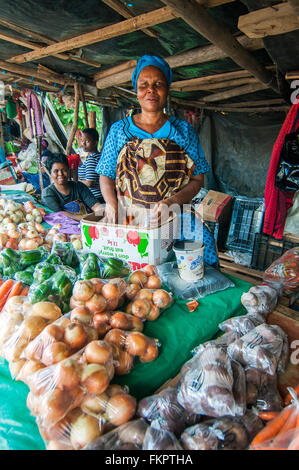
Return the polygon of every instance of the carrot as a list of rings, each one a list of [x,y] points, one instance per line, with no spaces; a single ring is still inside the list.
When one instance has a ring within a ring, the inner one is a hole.
[[[4,281],[1,279],[0,280],[0,287],[2,285]]]
[[[20,295],[21,292],[23,288],[23,286],[21,281],[17,281],[13,286],[8,295],[7,300],[11,298],[12,297]]]
[[[271,447],[276,447],[283,448],[287,451],[288,446],[293,438],[294,432],[295,426],[296,428],[297,419],[297,415],[295,410],[293,407],[293,411],[285,422],[280,430],[275,437],[272,443]]]
[[[287,407],[282,410],[280,414],[266,425],[255,437],[251,443],[251,449],[275,437],[281,428],[289,417],[293,410],[293,407]]]
[[[288,392],[287,396],[286,396],[284,401],[285,405],[291,404],[290,403],[293,398],[291,394],[289,393]],[[299,397],[299,383],[297,386],[293,387],[293,389]]]
[[[278,416],[280,412],[276,411],[263,411],[258,413],[259,418],[265,421],[270,421],[277,417]]]
[[[291,442],[288,447],[288,450],[299,450],[299,427],[298,429],[297,427],[296,432]]]
[[[27,296],[29,290],[29,286],[25,286],[22,290],[20,294],[20,296]]]
[[[8,296],[14,284],[14,280],[10,279],[8,279],[1,285],[0,290],[0,311],[2,310],[6,302]]]

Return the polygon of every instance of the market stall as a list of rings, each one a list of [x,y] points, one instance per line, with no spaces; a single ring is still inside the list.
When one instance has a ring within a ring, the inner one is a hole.
[[[298,178],[295,161],[293,181],[277,181],[281,159],[292,148],[291,158],[297,151],[299,104],[291,98],[291,80],[298,78],[296,44],[298,25],[288,20],[293,16],[292,2],[261,10],[250,0],[231,3],[167,0],[150,2],[107,0],[86,5],[78,1],[61,6],[22,2],[20,8],[6,0],[0,20],[0,50],[3,85],[0,115],[0,262],[0,448],[8,450],[298,450],[298,424],[299,376],[296,351],[298,341],[299,241],[296,226]],[[87,157],[93,157],[93,176],[88,178],[81,168],[79,119],[88,131],[97,129],[95,112],[88,112],[88,104],[100,108],[103,116],[99,150],[98,134],[93,131]],[[179,207],[192,201],[190,210],[152,219],[149,208],[172,196]],[[80,196],[58,204],[81,184],[91,202],[81,212]],[[50,185],[56,197],[55,211],[41,204],[40,193]],[[56,103],[72,116],[66,133],[54,110]],[[97,197],[105,192],[106,205],[87,194],[96,173]],[[144,88],[161,83],[151,104],[146,102]],[[123,197],[125,212],[116,214],[115,203]],[[261,21],[263,34],[253,27]],[[149,108],[156,121],[148,122]],[[146,211],[135,207],[140,199]],[[284,51],[292,51],[290,64]],[[173,166],[174,154],[181,166]]]

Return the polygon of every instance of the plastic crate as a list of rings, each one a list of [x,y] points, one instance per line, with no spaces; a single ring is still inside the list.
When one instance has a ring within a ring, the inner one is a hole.
[[[266,235],[260,234],[256,234],[255,237],[251,267],[258,270],[265,271],[273,262],[279,258],[288,250],[298,245],[298,243],[293,242],[283,239],[280,241]]]
[[[255,198],[251,199],[241,196],[235,198],[234,203],[232,216],[228,235],[226,245],[227,250],[239,250],[237,251],[252,253],[256,234],[261,232],[264,214],[264,198]]]

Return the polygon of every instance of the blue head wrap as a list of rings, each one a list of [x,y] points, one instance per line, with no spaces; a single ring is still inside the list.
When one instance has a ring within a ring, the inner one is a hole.
[[[136,92],[137,90],[137,81],[140,73],[142,69],[148,66],[154,66],[160,69],[163,73],[166,79],[169,88],[172,81],[172,70],[168,64],[165,60],[157,56],[151,55],[143,55],[138,61],[133,73],[132,78],[132,83]]]

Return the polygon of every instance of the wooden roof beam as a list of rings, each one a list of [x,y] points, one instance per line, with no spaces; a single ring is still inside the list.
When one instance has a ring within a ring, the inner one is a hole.
[[[256,78],[252,77],[246,77],[242,78],[238,78],[236,79],[227,80],[220,82],[201,84],[183,87],[175,90],[176,91],[186,92],[211,90],[215,90],[223,88],[231,88],[237,86],[253,83],[257,83],[258,81]]]
[[[136,17],[135,16],[125,5],[118,0],[102,0],[105,4],[125,18],[127,19],[132,18]],[[158,33],[157,33],[149,28],[146,28],[141,30],[142,31],[147,35],[154,38],[158,38],[159,37]]]
[[[225,100],[230,98],[247,94],[254,93],[254,92],[263,90],[268,88],[267,86],[261,83],[256,83],[233,88],[232,90],[228,90],[206,96],[207,97],[202,98],[202,101],[206,103]]]
[[[265,69],[249,51],[242,47],[226,27],[217,21],[200,5],[196,4],[190,0],[184,0],[184,2],[177,0],[162,0],[163,3],[172,8],[175,13],[179,16],[196,31],[225,52],[228,57],[229,57],[241,67],[247,70],[263,84],[272,88],[275,92],[280,93],[275,79],[272,73]]]
[[[268,36],[279,35],[299,29],[299,22],[298,18],[294,13],[293,8],[289,2],[283,2],[285,3],[276,4],[271,7],[261,9],[253,11],[245,15],[239,16],[238,29],[251,38],[262,38]],[[294,0],[294,4],[299,3]]]
[[[294,12],[297,17],[298,21],[299,19],[299,0],[288,0],[289,3]]]
[[[169,7],[163,7],[163,8],[146,13],[115,24],[62,41],[45,47],[44,48],[17,56],[11,59],[15,63],[22,63],[36,60],[63,52],[93,44],[126,34],[175,19],[177,16]]]
[[[218,47],[213,45],[203,46],[204,47],[195,48],[177,55],[168,57],[165,59],[169,64],[173,68],[208,62],[226,57],[226,54]],[[111,86],[123,84],[131,81],[132,74],[137,61],[127,61],[127,62],[98,73],[93,77],[96,82],[96,86],[100,89],[104,89]],[[258,39],[253,40],[248,38],[245,36],[241,36],[236,38],[236,39],[241,45],[249,50],[256,50],[264,48],[262,40]],[[118,66],[120,70],[116,70]]]
[[[288,112],[291,106],[259,106],[257,101],[255,107],[248,107],[244,101],[244,106],[238,108],[233,106],[233,103],[225,105],[216,105],[206,104],[199,101],[188,101],[176,98],[172,98],[173,102],[178,104],[181,106],[202,109],[214,111],[225,112],[236,112],[241,113],[239,112],[253,113],[260,112],[258,113],[271,112]],[[260,103],[263,104],[263,102]]]

